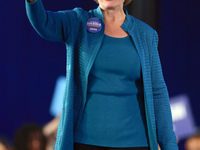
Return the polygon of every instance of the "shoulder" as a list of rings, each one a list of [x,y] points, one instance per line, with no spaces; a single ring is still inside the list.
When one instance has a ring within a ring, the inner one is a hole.
[[[62,13],[71,19],[77,21],[77,19],[86,16],[84,17],[88,16],[88,12],[79,7],[77,7],[71,10],[63,10],[58,12],[61,13]]]
[[[74,8],[73,11],[76,12],[77,16],[79,16],[79,17],[83,15],[87,15],[89,13],[87,11],[82,9],[83,8],[78,7],[76,8]]]
[[[146,23],[132,16],[131,17],[134,21],[136,26],[141,30],[148,32],[150,32],[154,33],[155,31],[153,28]]]
[[[155,30],[150,26],[146,23],[130,15],[128,15],[133,25],[133,27],[140,31],[140,33],[145,35],[146,36],[153,36],[155,34]]]

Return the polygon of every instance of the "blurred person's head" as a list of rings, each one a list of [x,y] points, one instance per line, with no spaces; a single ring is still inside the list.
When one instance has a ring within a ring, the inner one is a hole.
[[[200,150],[200,134],[198,135],[192,136],[187,139],[184,146],[185,146],[185,150]]]
[[[44,135],[43,134],[42,129],[39,125],[35,124],[27,124],[21,127],[20,127],[16,133],[14,140],[14,150],[45,150],[46,148],[46,139]]]
[[[0,138],[0,150],[8,150],[9,148],[9,147],[6,141]]]

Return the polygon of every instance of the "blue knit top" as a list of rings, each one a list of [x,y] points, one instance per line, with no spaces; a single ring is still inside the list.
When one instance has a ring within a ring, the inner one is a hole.
[[[143,147],[148,146],[146,121],[145,120],[144,106],[143,95],[143,84],[141,76],[141,67],[140,60],[135,47],[132,41],[130,36],[122,38],[115,38],[105,35],[102,45],[98,53],[89,75],[89,80],[87,94],[87,103],[79,129],[76,135],[75,142],[86,144],[99,146],[114,147]]]
[[[65,97],[63,103],[63,107],[58,129],[55,150],[73,150],[73,142],[78,128],[82,120],[83,112],[85,111],[88,81],[89,73],[96,57],[96,56],[102,45],[104,34],[105,25],[104,24],[103,14],[100,8],[95,9],[88,12],[80,8],[76,8],[72,10],[68,10],[56,12],[45,11],[41,0],[38,0],[31,4],[26,1],[26,9],[29,20],[35,29],[43,38],[54,41],[60,41],[65,42],[67,50],[66,69],[66,82]],[[158,142],[162,150],[178,150],[178,148],[175,134],[173,130],[171,113],[167,88],[163,77],[161,65],[157,48],[158,42],[158,36],[155,30],[154,30],[146,24],[131,16],[126,12],[126,19],[121,27],[125,31],[130,35],[133,40],[141,61],[144,92],[145,113],[146,117],[148,133],[149,145],[151,150],[158,150]],[[103,26],[101,31],[95,34],[87,32],[87,20],[92,17],[95,17],[101,20]]]

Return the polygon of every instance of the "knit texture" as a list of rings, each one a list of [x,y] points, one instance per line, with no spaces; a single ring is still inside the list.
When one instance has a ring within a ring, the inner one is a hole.
[[[122,38],[115,38],[105,35],[101,47],[90,71],[87,93],[87,100],[86,105],[81,123],[75,136],[75,142],[84,144],[108,147],[141,147],[148,146],[147,128],[144,109],[143,82],[141,76],[141,67],[140,60],[132,40],[129,36]]]
[[[74,137],[81,120],[85,106],[86,98],[88,75],[102,42],[104,34],[104,28],[103,15],[100,8],[95,9],[88,12],[78,8],[71,10],[56,12],[45,11],[41,0],[37,0],[36,2],[29,4],[31,3],[26,2],[26,9],[28,17],[32,25],[39,34],[44,38],[48,40],[65,42],[67,51],[66,74],[66,86],[62,112],[57,133],[56,150],[73,150],[73,145]],[[127,18],[122,26],[124,31],[128,32],[136,46],[140,59],[142,67],[142,72],[144,89],[145,109],[150,148],[152,150],[157,150],[158,142],[162,150],[178,150],[176,139],[173,129],[171,113],[169,103],[169,98],[167,88],[164,81],[159,57],[157,49],[158,41],[158,37],[156,31],[144,23],[131,16],[126,11],[126,16]],[[88,32],[86,27],[87,21],[90,17],[94,17],[98,18],[102,21],[103,27],[101,31],[95,34]]]

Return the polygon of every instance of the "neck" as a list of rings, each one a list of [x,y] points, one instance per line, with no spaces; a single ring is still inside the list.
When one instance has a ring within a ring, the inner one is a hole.
[[[109,22],[124,21],[126,17],[126,16],[123,10],[123,8],[117,8],[115,9],[107,9],[103,10],[102,8],[103,17],[104,15],[104,20],[105,22],[109,21]]]

